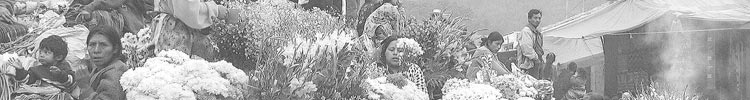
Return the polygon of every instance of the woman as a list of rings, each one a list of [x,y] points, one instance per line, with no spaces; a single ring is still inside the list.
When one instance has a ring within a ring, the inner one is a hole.
[[[511,73],[497,57],[496,55],[499,51],[504,41],[503,36],[498,32],[493,32],[486,38],[482,39],[481,47],[476,50],[472,57],[472,62],[467,71],[466,75],[469,80],[474,80],[478,77],[477,74],[481,69],[489,69],[498,75],[506,74]]]
[[[379,61],[371,64],[368,68],[367,66],[366,74],[367,78],[375,78],[382,77],[388,75],[388,76],[393,75],[402,75],[412,82],[414,82],[418,88],[426,92],[425,82],[421,68],[415,64],[410,62],[403,62],[404,55],[403,54],[405,48],[395,46],[400,40],[397,36],[389,36],[382,42],[381,51],[379,57]]]
[[[583,98],[586,94],[586,85],[588,82],[588,72],[584,71],[586,70],[582,68],[578,68],[572,78],[571,76],[570,82],[572,83],[572,87],[568,90],[568,92],[566,96],[567,100],[578,100]]]
[[[89,34],[86,41],[88,54],[88,58],[82,60],[83,67],[79,67],[80,69],[76,73],[78,90],[73,92],[74,96],[82,100],[126,100],[125,93],[122,88],[119,81],[123,73],[128,70],[127,66],[120,60],[122,48],[119,33],[110,27],[104,26],[92,30]]]

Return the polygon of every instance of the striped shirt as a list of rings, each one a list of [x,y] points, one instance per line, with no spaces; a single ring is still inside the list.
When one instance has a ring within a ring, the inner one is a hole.
[[[18,83],[17,85],[14,78],[13,80],[13,77],[7,74],[4,74],[0,75],[0,100],[12,100],[11,95],[14,90],[17,89],[18,85]]]

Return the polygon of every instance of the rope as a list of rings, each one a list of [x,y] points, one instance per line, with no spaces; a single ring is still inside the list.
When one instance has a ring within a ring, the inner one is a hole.
[[[657,32],[652,32],[634,33],[623,33],[607,34],[608,35],[634,35],[651,34],[663,34],[674,33],[689,34],[691,32],[700,32],[715,31],[732,30],[750,30],[750,29],[732,28],[721,28],[717,29],[713,29],[697,30],[693,30],[679,31],[675,31]]]

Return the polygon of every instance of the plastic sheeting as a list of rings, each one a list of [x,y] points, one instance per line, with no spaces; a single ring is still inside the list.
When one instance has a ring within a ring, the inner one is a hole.
[[[563,21],[543,27],[541,31],[544,35],[544,49],[548,50],[557,54],[557,61],[561,63],[576,62],[590,62],[596,59],[604,59],[603,57],[599,58],[592,58],[590,57],[603,53],[603,48],[600,36],[604,35],[625,32],[652,22],[653,20],[667,16],[676,16],[679,18],[685,18],[712,21],[721,21],[750,22],[750,1],[734,0],[618,0],[616,1],[611,1],[593,9],[577,15]]]

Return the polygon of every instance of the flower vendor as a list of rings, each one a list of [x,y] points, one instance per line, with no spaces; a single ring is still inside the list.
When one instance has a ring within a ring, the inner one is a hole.
[[[119,59],[121,56],[122,46],[119,33],[110,27],[106,26],[100,26],[94,28],[89,34],[86,41],[88,54],[88,58],[81,60],[82,69],[76,71],[74,76],[78,77],[76,81],[78,89],[72,94],[82,100],[126,100],[125,92],[120,84],[119,80],[123,73],[127,71],[128,67]]]
[[[588,82],[588,76],[589,74],[582,68],[578,68],[574,75],[573,76],[570,80],[570,81],[572,85],[567,94],[566,97],[569,100],[573,100],[582,99],[586,94],[586,85]]]
[[[40,44],[40,48],[36,57],[40,65],[31,67],[27,70],[23,67],[18,59],[11,59],[11,63],[7,63],[6,67],[11,66],[15,68],[15,72],[10,72],[9,74],[14,75],[14,79],[21,82],[32,86],[33,87],[41,87],[56,88],[62,91],[52,91],[55,92],[53,98],[57,99],[68,100],[73,99],[70,94],[74,88],[73,73],[69,63],[66,62],[65,58],[68,52],[68,48],[66,43],[61,37],[56,35],[53,35],[43,39]],[[3,95],[6,96],[11,91],[3,91]]]
[[[421,55],[423,52],[416,41],[406,38],[399,38],[399,36],[390,36],[382,42],[382,46],[379,53],[378,62],[375,62],[369,65],[366,70],[366,74],[367,78],[376,78],[394,74],[401,74],[411,81],[415,83],[418,87],[420,89],[426,92],[425,82],[421,68],[412,62],[408,62],[408,56],[416,57],[417,55]]]
[[[13,41],[19,37],[22,36],[27,33],[28,30],[26,26],[20,24],[14,20],[14,6],[15,0],[0,0],[0,43],[5,43]]]
[[[508,74],[510,72],[498,58],[495,54],[499,51],[504,40],[502,35],[498,32],[493,32],[486,38],[482,39],[481,47],[477,49],[474,53],[472,57],[472,62],[467,71],[466,75],[470,80],[474,80],[478,77],[477,74],[481,69],[491,69],[490,72],[494,72],[498,75]]]
[[[553,95],[554,98],[560,99],[564,98],[567,93],[567,92],[571,87],[570,78],[574,75],[577,68],[577,64],[574,62],[570,62],[572,63],[568,64],[567,69],[562,70],[557,76],[557,78],[555,78],[553,86],[554,90]]]
[[[211,25],[214,24],[213,19],[235,19],[239,16],[229,16],[232,15],[238,15],[239,12],[235,12],[229,13],[230,10],[223,6],[219,5],[212,1],[196,0],[156,0],[154,6],[155,6],[154,11],[163,13],[156,16],[151,26],[155,27],[152,33],[158,33],[155,35],[156,47],[157,51],[172,49],[175,49],[187,53],[188,55],[200,57],[208,60],[212,60],[217,52],[211,44],[212,44],[208,37],[209,32],[205,29]]]

